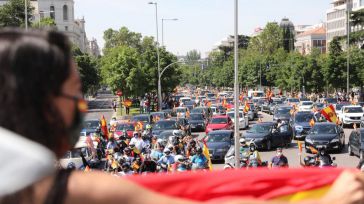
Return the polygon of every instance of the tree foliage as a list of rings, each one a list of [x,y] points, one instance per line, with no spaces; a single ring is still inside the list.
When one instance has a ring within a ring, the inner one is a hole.
[[[0,6],[0,27],[25,27],[25,11],[24,13],[25,7],[24,0],[9,0],[7,3],[2,6]],[[27,1],[28,24],[30,27],[31,23],[31,19],[33,14],[34,8],[31,6],[29,1]]]

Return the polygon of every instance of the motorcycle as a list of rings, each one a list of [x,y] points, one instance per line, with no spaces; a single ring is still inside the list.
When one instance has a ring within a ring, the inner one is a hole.
[[[325,155],[321,155],[321,154],[320,150],[316,155],[312,156],[306,156],[304,159],[304,166],[307,167],[311,167],[326,168],[330,167],[332,168],[336,168],[337,166],[337,164],[333,162],[337,159],[334,156],[331,160]]]

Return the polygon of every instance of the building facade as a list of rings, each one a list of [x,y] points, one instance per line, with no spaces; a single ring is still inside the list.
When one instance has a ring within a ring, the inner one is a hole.
[[[320,27],[314,27],[309,30],[304,31],[306,32],[301,33],[296,36],[295,49],[297,51],[303,55],[306,55],[311,53],[314,48],[319,49],[321,53],[326,53],[327,48],[326,47],[326,29],[323,25]]]
[[[79,47],[82,52],[90,52],[89,42],[86,35],[85,28],[85,22],[84,18],[80,19],[76,19],[74,15],[74,0],[31,0],[30,2],[34,9],[34,16],[33,21],[38,22],[43,18],[49,17],[54,19],[57,27],[57,30],[62,32],[66,34],[69,38],[72,43]],[[0,6],[8,2],[6,0],[0,0]]]
[[[96,57],[99,57],[101,55],[99,46],[98,45],[97,41],[94,37],[90,42],[90,54]]]
[[[326,32],[327,45],[332,41],[334,37],[345,36],[350,32],[348,24],[348,17],[347,12],[348,12],[352,11],[353,7],[353,0],[333,0],[332,4],[332,8],[328,9],[326,13]]]

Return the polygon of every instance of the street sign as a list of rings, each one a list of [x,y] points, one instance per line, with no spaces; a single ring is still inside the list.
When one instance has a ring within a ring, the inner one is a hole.
[[[122,92],[123,91],[119,90],[116,92],[116,96],[117,94],[120,98],[122,96]]]

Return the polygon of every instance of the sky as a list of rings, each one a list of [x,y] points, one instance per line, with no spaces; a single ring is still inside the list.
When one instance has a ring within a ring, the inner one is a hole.
[[[174,18],[178,18],[178,21],[164,21],[164,44],[168,50],[177,55],[184,55],[189,51],[195,49],[201,52],[202,56],[209,51],[219,42],[224,38],[234,33],[234,0],[155,0],[158,4],[159,34],[159,40],[162,45],[161,19]],[[75,0],[75,17],[79,18],[84,17],[86,21],[86,32],[89,39],[96,38],[101,49],[104,44],[103,37],[103,33],[106,29],[111,28],[117,30],[124,26],[132,31],[140,33],[144,36],[156,36],[155,9],[154,5],[148,5],[149,0]],[[283,17],[287,17],[296,25],[311,25],[320,23],[326,20],[325,13],[327,9],[331,7],[330,0],[239,0],[239,34],[251,35],[256,27],[264,27],[266,23],[274,21],[280,22]]]

